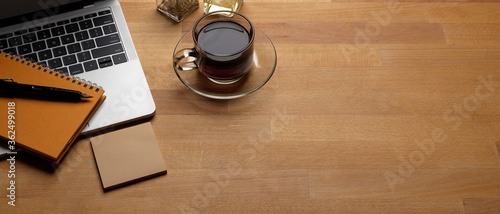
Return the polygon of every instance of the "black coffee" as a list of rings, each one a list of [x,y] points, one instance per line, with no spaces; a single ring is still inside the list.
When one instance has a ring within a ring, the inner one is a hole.
[[[242,26],[236,23],[228,21],[220,21],[211,23],[203,27],[200,31],[198,35],[198,43],[203,50],[209,53],[216,55],[224,55],[233,54],[238,52],[242,50],[248,44],[250,39],[249,34],[246,29]]]
[[[208,77],[221,81],[234,79],[243,76],[250,69],[253,62],[252,53],[253,55],[253,47],[249,44],[251,40],[250,34],[244,27],[237,23],[229,21],[219,21],[208,24],[201,29],[197,35],[197,41],[199,48],[204,51],[199,51],[202,56],[198,62],[199,67]]]

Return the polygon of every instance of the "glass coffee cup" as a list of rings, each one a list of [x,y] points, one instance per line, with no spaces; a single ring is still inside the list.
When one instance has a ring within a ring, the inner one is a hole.
[[[216,11],[205,15],[198,20],[194,26],[192,32],[194,47],[182,49],[175,53],[174,58],[174,65],[176,69],[182,71],[197,70],[211,81],[220,84],[229,84],[234,83],[241,79],[252,69],[254,49],[253,45],[255,34],[255,30],[251,21],[241,14],[233,11]],[[227,15],[230,12],[231,16]]]

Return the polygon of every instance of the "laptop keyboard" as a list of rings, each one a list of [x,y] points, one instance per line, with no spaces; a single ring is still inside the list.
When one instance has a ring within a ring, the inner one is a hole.
[[[96,70],[122,63],[127,62],[127,58],[110,9],[94,13],[65,20],[21,30],[11,33],[0,35],[0,51],[20,56],[44,66],[55,70],[66,75],[75,75]]]

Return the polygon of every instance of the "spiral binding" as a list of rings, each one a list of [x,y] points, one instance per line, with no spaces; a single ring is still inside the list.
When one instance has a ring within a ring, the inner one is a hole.
[[[64,79],[66,78],[66,81],[70,81],[78,85],[83,85],[84,89],[88,87],[89,90],[94,90],[95,87],[95,92],[97,92],[103,88],[97,84],[79,77],[71,77],[64,74],[60,72],[54,70],[49,67],[45,67],[37,63],[25,58],[21,56],[15,55],[1,51],[0,50],[1,53],[5,53],[5,58],[9,58],[10,56],[10,60],[14,60],[17,62],[21,61],[20,63],[31,67],[31,68],[39,70],[45,73],[47,73],[59,78]]]

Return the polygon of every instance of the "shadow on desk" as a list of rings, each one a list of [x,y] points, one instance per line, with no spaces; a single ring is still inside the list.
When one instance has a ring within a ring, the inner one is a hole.
[[[65,165],[65,160],[69,157],[76,155],[71,153],[77,153],[77,157],[80,152],[74,151],[76,148],[85,150],[85,155],[92,155],[90,144],[90,137],[96,136],[129,127],[150,121],[153,118],[151,117],[146,118],[124,124],[119,125],[80,136],[78,137],[65,155],[58,164],[49,161],[25,151],[20,151],[13,155],[7,155],[0,158],[0,161],[5,161],[9,159],[13,156],[15,156],[15,160],[18,164],[20,161],[24,165],[30,166],[48,173],[55,173],[59,169],[61,165]],[[91,158],[93,161],[94,159],[92,156]]]

